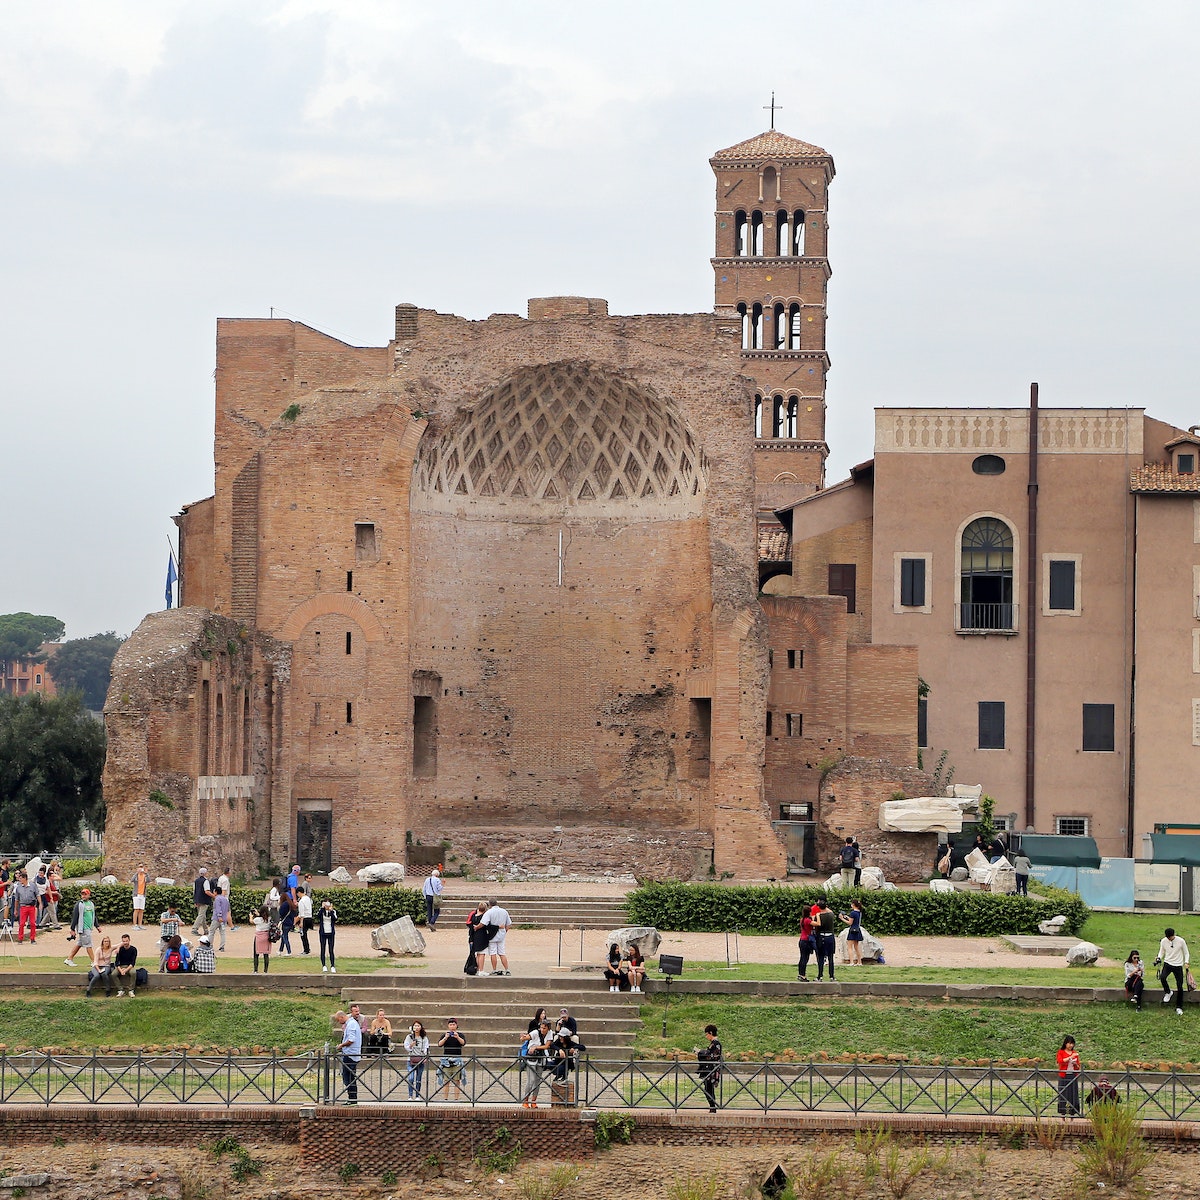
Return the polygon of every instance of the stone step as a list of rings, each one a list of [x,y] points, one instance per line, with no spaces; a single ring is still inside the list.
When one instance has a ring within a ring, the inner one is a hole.
[[[503,898],[502,902],[514,926],[605,929],[615,929],[629,923],[621,900],[603,899],[510,896]],[[465,925],[467,916],[476,906],[477,900],[451,897],[443,900],[439,924],[445,923]]]

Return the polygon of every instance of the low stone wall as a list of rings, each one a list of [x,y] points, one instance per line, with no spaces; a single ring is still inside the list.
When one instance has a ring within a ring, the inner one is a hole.
[[[289,1145],[300,1142],[299,1109],[267,1105],[229,1108],[158,1104],[139,1107],[128,1105],[24,1105],[11,1102],[0,1106],[0,1144],[53,1144],[57,1138],[68,1142],[93,1141],[119,1144],[205,1146],[229,1134],[241,1140],[268,1140]]]

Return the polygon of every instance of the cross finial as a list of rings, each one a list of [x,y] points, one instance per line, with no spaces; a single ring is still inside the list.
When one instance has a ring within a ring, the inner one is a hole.
[[[769,106],[763,106],[763,110],[769,110],[771,115],[771,122],[770,126],[771,130],[775,130],[775,114],[777,110],[782,111],[783,106],[776,103],[774,90],[771,94],[771,102]]]

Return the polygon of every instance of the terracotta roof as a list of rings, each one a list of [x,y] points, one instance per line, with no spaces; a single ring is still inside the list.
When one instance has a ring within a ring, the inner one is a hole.
[[[1200,445],[1200,438],[1189,432],[1181,435],[1165,443],[1164,448],[1169,450],[1181,444],[1187,444]]]
[[[819,147],[791,137],[776,130],[769,130],[735,145],[718,151],[712,157],[711,162],[738,162],[753,159],[787,159],[821,157],[830,157],[827,151]]]
[[[1174,471],[1170,463],[1146,463],[1143,467],[1132,470],[1130,476],[1130,490],[1135,493],[1177,493],[1200,494],[1200,474],[1179,474]]]
[[[790,539],[787,531],[781,525],[774,523],[761,523],[758,529],[759,560],[769,562],[783,562],[790,561]]]

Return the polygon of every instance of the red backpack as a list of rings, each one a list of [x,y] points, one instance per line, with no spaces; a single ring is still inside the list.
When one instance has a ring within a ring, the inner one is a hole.
[[[167,972],[182,972],[182,958],[179,950],[172,948],[168,954],[166,961],[166,968]]]

